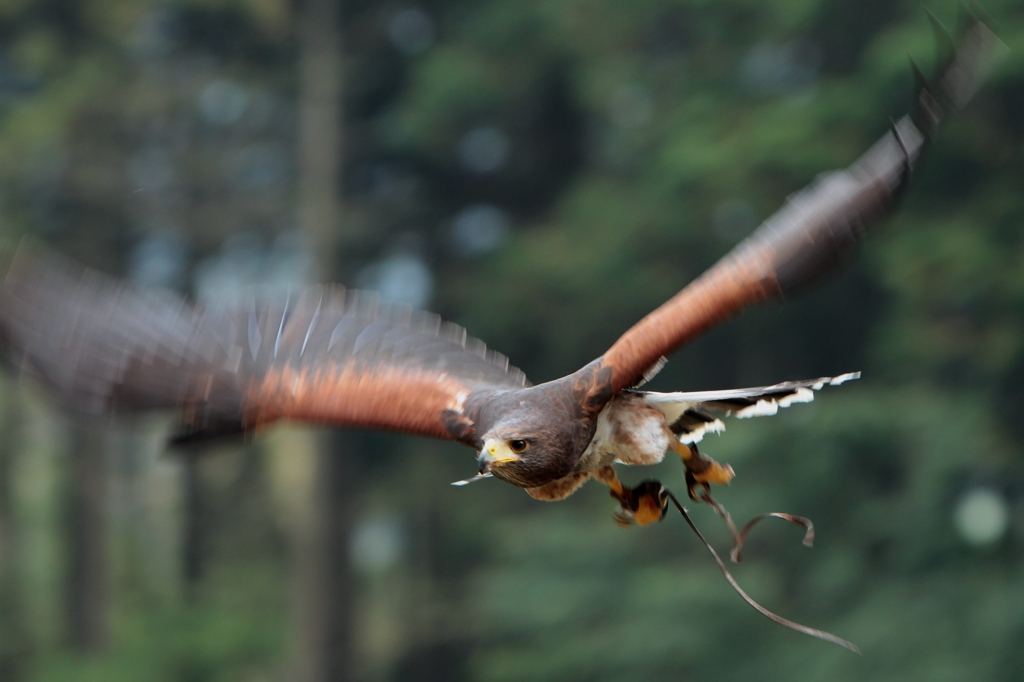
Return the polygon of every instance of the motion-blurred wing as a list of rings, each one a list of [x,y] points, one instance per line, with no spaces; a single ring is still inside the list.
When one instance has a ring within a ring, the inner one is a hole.
[[[1006,48],[987,26],[977,21],[965,31],[956,53],[933,85],[921,83],[914,114],[896,122],[891,130],[848,169],[822,175],[810,186],[790,198],[785,205],[713,267],[625,333],[601,359],[601,366],[612,371],[611,389],[616,392],[636,384],[664,356],[745,307],[790,292],[830,269],[866,232],[892,209],[898,194],[927,143],[933,138],[946,114],[965,105]]]
[[[814,392],[826,386],[835,386],[860,377],[859,371],[834,377],[822,377],[817,379],[785,382],[770,386],[749,388],[708,391],[663,393],[639,392],[646,402],[663,412],[671,429],[685,443],[699,442],[706,432],[719,432],[725,429],[720,417],[744,418],[775,415],[779,409],[798,403],[813,402]]]
[[[177,408],[186,434],[240,430],[284,418],[338,425],[387,429],[445,438],[454,437],[447,424],[457,417],[467,397],[474,391],[525,387],[524,375],[457,326],[441,322],[438,316],[380,303],[374,294],[327,287],[311,287],[286,297],[251,297],[246,305],[217,309],[190,305],[177,295],[160,291],[144,291],[78,266],[24,244],[13,257],[0,291],[0,335],[8,357],[55,388],[68,408],[89,413]]]

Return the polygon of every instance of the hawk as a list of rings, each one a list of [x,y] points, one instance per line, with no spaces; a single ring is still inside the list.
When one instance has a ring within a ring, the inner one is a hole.
[[[690,487],[729,483],[733,470],[702,455],[696,445],[703,433],[722,429],[720,417],[766,415],[793,403],[811,400],[815,390],[853,378],[855,374],[736,390],[658,394],[637,389],[673,351],[746,307],[783,296],[830,269],[866,231],[890,211],[942,120],[970,100],[1002,45],[983,23],[973,22],[939,75],[931,83],[920,77],[914,109],[847,169],[821,175],[710,269],[623,334],[602,356],[560,379],[533,386],[506,358],[435,315],[382,303],[376,297],[336,286],[313,287],[282,297],[251,296],[245,304],[226,308],[203,307],[166,291],[143,290],[74,265],[27,243],[10,256],[0,294],[0,340],[10,358],[54,388],[66,406],[88,414],[172,408],[179,415],[177,441],[255,430],[284,419],[315,424],[382,429],[457,441],[478,453],[478,477],[496,476],[543,500],[563,499],[592,477],[608,485],[621,506],[620,517],[645,524],[662,518],[666,502],[621,485],[611,464],[655,464],[671,449],[682,457]]]

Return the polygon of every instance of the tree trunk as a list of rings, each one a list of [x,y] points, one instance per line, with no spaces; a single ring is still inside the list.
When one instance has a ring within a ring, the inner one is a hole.
[[[302,682],[346,682],[352,679],[354,586],[348,551],[350,543],[354,508],[353,492],[355,467],[350,454],[331,447],[340,437],[335,434],[317,434],[318,451],[312,462],[315,469],[306,520],[293,537],[293,574],[294,578],[293,611],[296,623],[297,652],[292,679]]]
[[[106,442],[106,431],[94,425],[73,424],[70,447],[71,479],[68,488],[68,567],[66,601],[67,633],[69,644],[80,652],[97,653],[105,650],[109,641],[109,589]]]
[[[353,453],[345,453],[344,435],[320,434],[316,454],[309,464],[314,468],[305,522],[293,534],[293,613],[297,643],[292,679],[302,682],[346,682],[352,679],[353,603],[353,584],[348,553],[357,485]],[[300,60],[300,90],[298,145],[298,212],[301,226],[319,261],[319,276],[329,279],[336,277],[335,254],[338,233],[342,229],[341,190],[342,158],[342,53],[339,3],[335,0],[307,0],[301,6],[299,20]]]
[[[181,548],[181,566],[185,600],[189,603],[195,602],[201,581],[205,573],[206,555],[206,525],[208,520],[206,517],[199,461],[202,453],[197,446],[188,446],[181,454],[183,499],[183,534]]]
[[[19,410],[16,400],[9,398],[5,407],[0,427],[4,436],[0,441],[0,680],[7,682],[18,682],[23,679],[28,653],[28,640],[25,628],[23,605],[21,598],[17,525],[14,510],[12,476],[15,458],[21,446],[19,427]]]
[[[342,227],[340,194],[342,170],[342,50],[340,30],[340,2],[336,0],[306,0],[301,6],[299,21],[300,61],[299,67],[300,89],[298,132],[298,210],[300,227],[309,239],[319,264],[321,278],[334,276],[337,236]]]

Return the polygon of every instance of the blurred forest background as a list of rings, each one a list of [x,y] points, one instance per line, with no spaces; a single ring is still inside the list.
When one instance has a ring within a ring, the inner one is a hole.
[[[70,422],[41,387],[7,373],[0,380],[0,675],[3,682],[508,680],[1012,680],[1024,666],[1024,2],[984,2],[1012,53],[968,111],[951,122],[916,177],[901,211],[843,275],[794,302],[748,313],[678,353],[651,386],[656,390],[723,388],[862,370],[865,377],[771,418],[734,423],[703,448],[738,471],[732,486],[716,495],[739,520],[771,509],[809,515],[819,530],[813,553],[786,524],[760,526],[735,574],[770,609],[859,643],[863,657],[777,627],[742,604],[680,519],[626,532],[613,525],[606,489],[592,484],[562,504],[544,504],[494,480],[455,490],[448,483],[474,473],[474,453],[456,445],[378,434],[331,434],[289,427],[209,451],[168,452],[164,416],[99,425]],[[12,242],[28,234],[97,269],[206,300],[232,301],[252,285],[281,289],[332,279],[439,312],[506,354],[536,382],[558,377],[601,354],[620,333],[702,271],[819,172],[850,163],[908,109],[913,89],[907,55],[934,64],[936,39],[917,0],[424,0],[418,3],[351,0],[1,0],[0,5],[0,236]],[[705,506],[693,515],[722,549],[729,537]],[[682,492],[681,466],[668,461],[653,474]],[[955,25],[957,4],[934,0],[928,8]],[[651,472],[625,471],[633,483]]]

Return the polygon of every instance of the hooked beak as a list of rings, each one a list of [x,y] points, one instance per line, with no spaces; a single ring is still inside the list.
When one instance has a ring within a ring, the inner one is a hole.
[[[493,466],[505,464],[511,462],[517,461],[520,457],[512,452],[504,442],[492,439],[488,439],[485,443],[479,455],[479,474],[484,474],[489,472]]]

